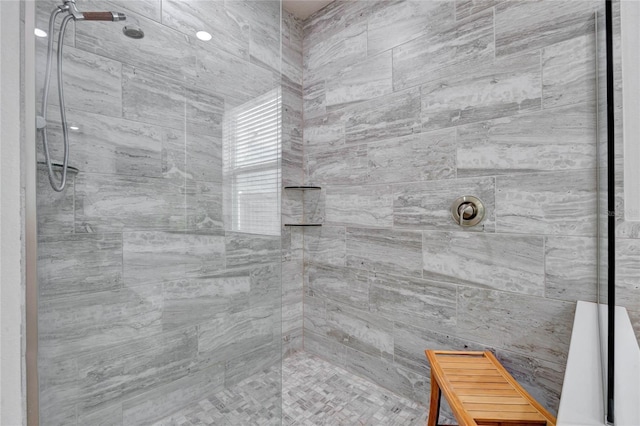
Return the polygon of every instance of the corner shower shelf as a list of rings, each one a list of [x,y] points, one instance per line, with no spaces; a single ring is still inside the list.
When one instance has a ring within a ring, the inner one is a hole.
[[[287,190],[302,190],[300,191],[309,190],[321,190],[321,186],[306,186],[303,185],[299,186],[285,186],[284,189]],[[302,223],[294,224],[288,223],[283,225],[286,227],[315,227],[322,226],[322,224],[320,223]]]
[[[319,190],[322,188],[318,186],[285,186],[284,189],[287,190]]]

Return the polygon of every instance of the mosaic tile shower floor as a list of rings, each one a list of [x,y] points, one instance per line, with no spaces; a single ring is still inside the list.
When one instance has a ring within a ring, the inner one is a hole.
[[[277,396],[280,378],[279,368],[268,370],[243,381],[229,389],[222,391],[187,408],[155,424],[188,426],[195,425],[299,425],[303,426],[324,425],[409,425],[424,425],[426,421],[426,408],[390,392],[368,381],[354,375],[315,356],[302,352],[283,360],[283,370],[282,424],[280,420],[280,400]]]

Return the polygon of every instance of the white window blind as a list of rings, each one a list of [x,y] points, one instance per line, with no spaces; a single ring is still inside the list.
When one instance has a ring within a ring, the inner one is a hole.
[[[234,109],[226,115],[224,126],[224,145],[225,159],[224,163],[225,187],[230,193],[225,199],[231,204],[229,213],[232,230],[240,232],[270,235],[280,235],[280,158],[281,98],[279,88]]]

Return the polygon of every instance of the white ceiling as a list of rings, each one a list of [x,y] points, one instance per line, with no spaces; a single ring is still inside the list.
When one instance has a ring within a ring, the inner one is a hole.
[[[304,20],[314,13],[327,5],[334,0],[283,0],[283,7],[288,11],[297,17]]]

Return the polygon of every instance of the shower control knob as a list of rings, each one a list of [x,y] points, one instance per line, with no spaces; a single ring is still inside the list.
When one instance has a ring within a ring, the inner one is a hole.
[[[465,202],[460,205],[458,209],[458,213],[461,226],[465,220],[471,220],[476,214],[476,210],[473,204],[469,202]]]
[[[480,223],[484,219],[485,211],[484,205],[479,198],[472,196],[463,196],[454,201],[451,207],[451,211],[452,217],[457,224],[464,227],[473,226]]]

